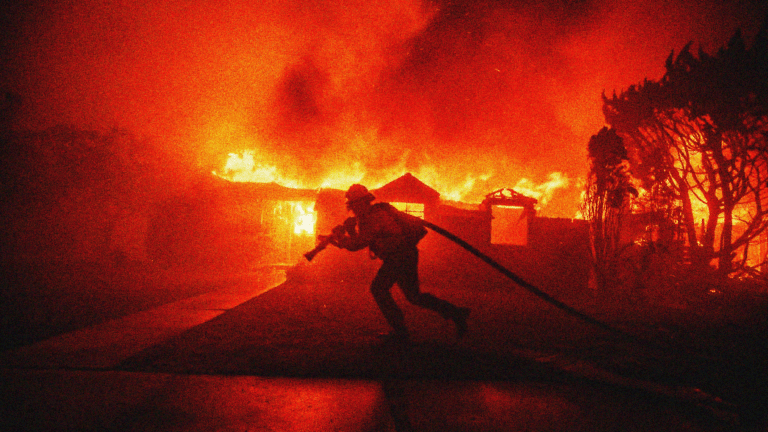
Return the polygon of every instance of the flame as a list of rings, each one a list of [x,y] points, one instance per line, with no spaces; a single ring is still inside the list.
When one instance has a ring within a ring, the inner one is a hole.
[[[359,183],[365,175],[365,171],[361,168],[360,163],[356,163],[331,173],[322,180],[315,183],[303,182],[284,175],[277,166],[256,160],[256,153],[252,150],[243,150],[242,155],[235,153],[230,153],[221,174],[214,170],[213,175],[235,182],[276,183],[286,187],[310,189],[321,188],[345,188],[354,183]]]
[[[223,169],[223,174],[219,174],[214,171],[214,175],[236,182],[248,182],[269,183],[274,182],[287,187],[298,188],[302,186],[298,182],[285,177],[281,174],[276,166],[267,164],[256,160],[256,156],[254,150],[244,150],[241,156],[235,153],[230,153]]]
[[[328,188],[345,189],[351,184],[362,183],[374,190],[398,178],[408,171],[402,163],[389,170],[381,170],[374,173],[368,172],[360,161],[353,161],[346,165],[330,168],[323,178],[312,180],[299,180],[285,175],[278,166],[266,162],[266,156],[253,150],[245,150],[240,153],[230,153],[221,174],[214,171],[214,175],[235,182],[245,182],[276,183],[286,187],[306,189]],[[424,164],[410,171],[418,179],[438,191],[444,200],[459,203],[480,202],[485,195],[496,186],[491,181],[498,183],[492,171],[465,174],[458,177],[444,174],[434,165]],[[545,207],[558,190],[569,187],[570,181],[566,175],[560,172],[548,173],[548,180],[540,184],[527,178],[519,179],[513,189],[520,193],[538,200],[540,208]],[[299,211],[301,217],[307,219],[307,226],[314,224],[313,210],[303,206]],[[297,227],[296,233],[313,231],[304,230]]]
[[[546,206],[551,200],[556,191],[569,185],[569,180],[567,176],[560,172],[553,172],[548,175],[549,180],[543,183],[538,184],[526,178],[521,178],[513,188],[517,192],[530,197],[537,199],[540,207]]]
[[[221,173],[214,171],[213,175],[235,182],[253,182],[268,183],[273,182],[288,187],[309,189],[324,188],[346,189],[349,185],[367,180],[366,184],[373,189],[377,188],[403,175],[407,170],[403,167],[394,168],[378,176],[380,181],[371,181],[369,174],[363,167],[361,162],[357,161],[331,171],[322,180],[313,182],[302,181],[285,176],[277,166],[257,160],[256,153],[252,150],[245,150],[240,153],[230,153]],[[460,201],[475,191],[478,182],[486,181],[492,177],[492,173],[486,173],[478,175],[469,174],[457,185],[451,183],[438,173],[437,169],[429,165],[423,165],[415,170],[413,174],[422,181],[438,190],[445,199],[456,201]]]
[[[707,184],[702,178],[706,172],[704,168],[704,154],[697,150],[692,150],[688,156],[675,156],[674,161],[674,167],[685,175],[685,181],[690,185],[695,185],[701,183]],[[703,198],[704,193],[696,188],[691,188],[689,193],[694,221],[698,224],[704,224],[710,217],[710,210]],[[706,138],[699,125],[693,124],[694,131],[685,138],[685,143],[681,137],[674,137],[675,141],[680,142],[673,148],[676,153],[681,153],[683,148],[692,147],[697,149],[705,148]],[[733,222],[738,224],[752,219],[752,210],[753,204],[746,202],[738,202],[733,209]],[[718,217],[718,224],[724,224],[725,216],[722,212]],[[686,168],[683,161],[690,162],[690,167]]]
[[[302,203],[298,202],[293,205],[292,214],[296,214],[294,221],[294,234],[299,235],[313,235],[315,231],[316,220],[317,220],[314,210],[314,203],[306,204],[306,208]]]
[[[335,171],[330,174],[321,182],[320,187],[323,188],[329,188],[346,189],[350,184],[360,183],[365,176],[365,170],[362,169],[358,161],[350,166]]]
[[[457,202],[464,201],[474,193],[478,182],[484,182],[489,180],[493,174],[489,172],[477,175],[467,174],[464,179],[456,184],[446,181],[437,171],[434,167],[426,166],[422,166],[412,174],[427,184],[432,185],[440,192],[442,198],[448,200]]]

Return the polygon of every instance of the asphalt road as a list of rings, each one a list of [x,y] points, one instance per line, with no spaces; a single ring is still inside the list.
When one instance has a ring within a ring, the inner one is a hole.
[[[752,336],[711,330],[705,334],[697,320],[692,327],[658,322],[658,317],[608,317],[612,324],[651,340],[684,342],[705,355],[692,357],[691,352],[644,346],[583,322],[520,291],[497,286],[447,284],[428,278],[422,289],[472,309],[469,332],[459,339],[452,324],[431,312],[414,308],[395,289],[396,299],[403,306],[413,341],[408,345],[384,345],[379,336],[388,329],[367,291],[371,268],[352,274],[309,267],[291,271],[286,282],[268,290],[244,278],[211,292],[2,353],[2,391],[17,402],[0,409],[6,430],[106,429],[111,430],[317,430],[318,424],[329,430],[584,430],[689,431],[766,430],[763,417],[757,414],[764,402],[761,350],[743,354],[743,349],[754,346]],[[741,347],[743,356],[730,355]],[[701,351],[702,343],[714,349]]]

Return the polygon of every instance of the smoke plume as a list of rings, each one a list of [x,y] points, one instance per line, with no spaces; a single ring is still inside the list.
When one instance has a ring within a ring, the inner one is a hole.
[[[567,179],[570,190],[551,200],[549,214],[572,217],[578,200],[577,179],[586,173],[586,141],[603,126],[599,95],[663,74],[664,58],[690,41],[712,53],[740,28],[749,39],[768,10],[761,2],[712,1],[652,2],[524,0],[361,1],[193,1],[179,2],[63,0],[17,3],[6,7],[3,19],[2,90],[20,96],[22,103],[14,122],[18,129],[39,129],[63,123],[89,128],[123,127],[161,142],[203,171],[221,170],[229,153],[251,150],[258,162],[271,166],[313,188],[340,170],[373,186],[408,171],[444,193],[459,191],[459,199],[476,200],[492,190],[526,181],[545,184],[554,172]]]

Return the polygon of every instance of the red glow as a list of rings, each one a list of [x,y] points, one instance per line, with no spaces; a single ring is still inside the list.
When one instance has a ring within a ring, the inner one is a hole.
[[[365,178],[370,178],[365,172],[359,171],[360,167],[343,167],[337,172],[329,172],[325,178],[305,179],[288,177],[283,174],[285,170],[279,166],[266,164],[257,160],[270,158],[256,154],[250,150],[246,150],[241,154],[233,153],[229,155],[221,172],[213,171],[214,175],[236,182],[278,183],[283,186],[303,189],[324,188],[333,188],[342,189]],[[479,202],[483,196],[472,195],[477,180],[488,180],[490,175],[475,178],[468,175],[464,182],[452,183],[449,175],[440,175],[435,168],[423,164],[418,170],[416,177],[435,187],[441,194],[443,200],[470,202]],[[542,183],[536,183],[526,178],[520,179],[513,188],[518,192],[538,200],[540,210],[544,210],[558,191],[569,186],[570,181],[562,172],[549,173],[549,180]],[[372,187],[378,187],[404,174],[395,169],[381,177]],[[296,234],[306,229],[297,229]]]
[[[208,171],[223,169],[223,155],[248,149],[270,158],[262,164],[277,167],[282,178],[329,185],[353,182],[382,183],[410,171],[451,198],[478,201],[486,192],[528,179],[535,185],[549,183],[553,172],[575,180],[587,171],[585,143],[603,124],[599,95],[661,74],[665,57],[692,39],[710,52],[724,43],[739,26],[747,36],[754,34],[767,7],[719,2],[650,2],[618,6],[610,1],[588,3],[534,2],[529,8],[503,2],[470,1],[425,3],[408,0],[392,2],[248,2],[237,0],[216,5],[202,0],[187,2],[99,2],[90,0],[48,2],[39,7],[15,6],[4,29],[3,88],[19,93],[24,101],[18,127],[39,128],[66,122],[96,128],[124,127],[141,135],[159,136],[172,152]],[[578,202],[578,181],[560,189],[547,208],[556,216],[573,216]]]

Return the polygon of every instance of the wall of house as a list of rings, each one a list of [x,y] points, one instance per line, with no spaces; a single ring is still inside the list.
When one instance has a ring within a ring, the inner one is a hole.
[[[588,227],[586,221],[535,217],[530,220],[527,245],[491,244],[491,220],[489,212],[457,209],[441,206],[440,215],[434,222],[467,242],[527,281],[551,294],[564,298],[584,294],[587,290],[589,275],[589,258]],[[456,279],[465,278],[482,281],[486,284],[510,283],[490,274],[496,272],[491,267],[441,236],[432,233],[422,243],[426,262],[433,268],[445,267],[441,272],[453,274]]]
[[[332,229],[336,226],[343,223],[346,218],[350,216],[346,208],[344,193],[343,191],[332,189],[325,189],[319,191],[317,195],[314,208],[317,216],[316,227],[316,233],[322,235],[330,234]]]

